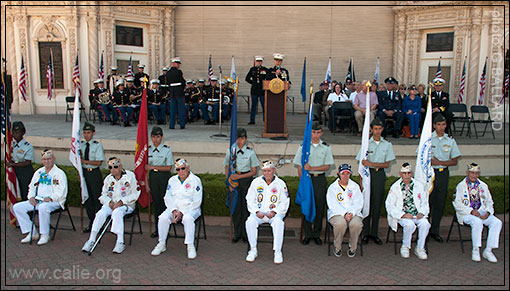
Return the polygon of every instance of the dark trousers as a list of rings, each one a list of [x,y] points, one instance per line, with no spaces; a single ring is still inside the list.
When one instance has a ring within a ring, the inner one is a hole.
[[[435,175],[433,187],[433,190],[429,197],[429,201],[431,222],[431,227],[429,233],[435,235],[439,235],[439,231],[440,223],[442,218],[445,205],[445,202],[448,190],[449,175],[449,171],[446,167],[443,171],[439,171],[439,169],[434,169]]]
[[[370,208],[369,215],[364,219],[364,223],[363,230],[364,236],[369,235],[376,237],[378,237],[378,232],[381,208],[383,204],[385,196],[385,189],[386,175],[384,169],[380,169],[377,171],[371,168],[370,171]]]
[[[262,116],[264,121],[264,115],[265,107],[264,108],[265,101],[265,96],[263,95],[251,95],[251,107],[250,118],[250,122],[254,123],[255,121],[256,116],[258,108],[258,104],[259,100],[262,108]]]
[[[100,195],[101,197],[102,187],[103,181],[101,172],[99,168],[96,168],[89,172],[87,168],[83,168],[83,173],[86,184],[89,197],[85,202],[85,206],[88,219],[89,217],[89,227],[92,227],[92,224],[95,218],[95,214],[100,210],[102,206],[99,200]]]
[[[159,216],[163,213],[166,208],[164,201],[164,197],[166,193],[167,184],[169,179],[171,175],[170,171],[158,171],[150,170],[149,173],[149,185],[151,190],[152,202],[154,214],[155,227],[155,231],[157,231]]]
[[[379,117],[383,124],[385,131],[389,132],[400,131],[401,131],[402,127],[402,123],[404,118],[404,114],[401,112],[395,112],[392,117],[387,116],[381,109],[379,112],[378,110],[377,116]],[[393,119],[395,122],[393,128],[387,128],[386,125],[386,119]]]
[[[28,165],[30,166],[20,167],[13,167],[17,179],[19,184],[21,201],[22,200],[23,201],[27,200],[29,184],[30,184],[34,171],[32,165]]]
[[[322,175],[315,177],[311,173],[312,182],[314,193],[316,211],[316,215],[313,224],[305,220],[304,223],[304,228],[305,238],[319,238],[321,233],[322,228],[323,216],[325,208],[326,201],[327,187],[327,180],[325,175]]]
[[[181,129],[185,128],[186,117],[185,110],[184,97],[174,97],[170,98],[170,117],[169,128],[174,130],[175,126],[175,121],[176,115],[178,112],[179,120],[179,124]]]
[[[234,229],[234,238],[247,238],[246,230],[245,225],[247,219],[249,215],[248,208],[247,210],[246,196],[250,185],[253,179],[251,176],[250,178],[238,179],[239,184],[237,189],[238,191],[238,202],[236,206],[235,212],[233,213],[232,218]]]

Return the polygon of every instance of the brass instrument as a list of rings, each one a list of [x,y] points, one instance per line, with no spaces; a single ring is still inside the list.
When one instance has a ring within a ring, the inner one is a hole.
[[[138,99],[142,97],[142,93],[141,93],[137,95],[131,94],[129,97],[130,102],[133,103]]]
[[[227,76],[224,76],[224,77],[227,81],[229,84],[228,83],[228,88],[233,89],[235,89],[235,85],[236,81],[233,79]]]
[[[111,101],[111,96],[109,92],[108,91],[102,92],[104,93],[99,94],[97,98],[98,104],[103,104],[105,105],[110,103]]]
[[[223,98],[223,104],[226,105],[230,103],[230,97],[226,95],[224,95]]]

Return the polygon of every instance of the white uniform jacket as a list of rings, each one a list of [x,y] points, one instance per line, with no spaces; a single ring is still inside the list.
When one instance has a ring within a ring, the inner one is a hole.
[[[131,171],[124,169],[120,179],[118,180],[110,173],[104,180],[102,191],[102,195],[100,196],[99,201],[104,205],[108,205],[112,201],[115,203],[122,201],[124,205],[134,209],[137,201],[141,192],[135,174]]]
[[[326,196],[328,208],[327,213],[327,217],[328,221],[331,217],[338,215],[344,216],[347,213],[351,213],[356,216],[363,217],[361,212],[364,204],[364,199],[358,184],[350,179],[349,180],[345,192],[340,186],[338,182],[340,179],[336,179],[329,187]]]
[[[285,216],[289,206],[290,200],[287,187],[284,181],[275,176],[272,182],[268,185],[265,180],[263,175],[253,180],[248,190],[246,197],[248,212],[255,214],[259,211],[262,213],[268,213],[272,211],[283,216]]]
[[[453,205],[456,211],[456,214],[459,224],[463,225],[463,217],[470,214],[473,209],[470,205],[470,201],[466,179],[464,179],[457,185],[456,189],[455,198],[453,202]],[[487,184],[480,180],[479,181],[480,183],[479,188],[479,192],[481,203],[481,207],[477,210],[487,212],[494,215],[493,201],[489,190]]]
[[[188,176],[182,183],[177,175],[172,176],[168,181],[166,193],[164,199],[166,207],[172,211],[177,210],[183,213],[183,214],[200,213],[200,208],[203,197],[203,187],[200,178],[190,172]]]
[[[391,186],[385,202],[388,224],[396,233],[398,220],[402,218],[405,213],[403,209],[404,196],[401,190],[401,186],[402,178],[400,178]],[[412,181],[414,182],[413,191],[413,197],[414,201],[417,211],[427,217],[429,213],[429,209],[428,194],[425,190],[423,184],[413,178]]]
[[[68,191],[68,187],[67,178],[65,172],[59,168],[55,164],[48,174],[51,178],[51,184],[53,192],[50,197],[53,202],[58,202],[62,209],[64,209],[66,198]],[[41,174],[45,173],[45,167],[41,167],[35,172],[29,185],[28,199],[36,196],[36,189],[38,185],[40,180]]]

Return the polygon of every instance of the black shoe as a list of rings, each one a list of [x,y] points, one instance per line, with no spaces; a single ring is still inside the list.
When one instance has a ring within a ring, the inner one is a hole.
[[[437,234],[429,234],[429,236],[430,236],[436,241],[440,243],[443,243],[443,240],[441,236]]]
[[[368,244],[369,240],[369,236],[367,235],[362,238],[362,243],[364,244]]]
[[[382,245],[382,241],[377,237],[372,237],[374,241],[377,245]]]
[[[254,122],[249,122],[248,125],[254,125],[256,123]]]
[[[239,237],[235,237],[232,239],[232,243],[236,243],[241,239]]]
[[[247,243],[248,242],[248,238],[247,237],[243,237],[242,239],[243,243]]]
[[[311,238],[304,238],[302,242],[303,245],[308,245],[310,242]]]
[[[88,226],[83,229],[83,233],[90,233],[91,229],[91,228],[92,227]]]
[[[322,245],[322,240],[319,238],[315,238],[314,241],[317,245]]]
[[[155,231],[151,234],[151,238],[155,238],[158,237],[158,233],[159,232]]]
[[[206,125],[212,125],[214,122],[210,120],[208,120],[207,122],[206,120]]]

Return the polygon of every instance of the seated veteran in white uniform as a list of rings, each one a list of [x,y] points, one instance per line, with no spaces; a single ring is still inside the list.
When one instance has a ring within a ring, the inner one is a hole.
[[[37,245],[43,245],[49,242],[50,222],[50,216],[51,212],[60,208],[64,209],[68,190],[66,173],[55,165],[56,158],[51,150],[46,149],[42,152],[41,161],[43,166],[34,173],[28,188],[28,200],[14,204],[13,209],[15,215],[19,223],[22,234],[28,234],[25,238],[21,240],[21,243],[29,243],[31,239],[35,240],[39,239]],[[33,225],[28,212],[38,210],[40,236],[35,227],[31,229]]]
[[[391,186],[385,203],[386,207],[388,224],[395,233],[398,227],[397,223],[401,225],[403,229],[403,239],[400,253],[403,258],[409,258],[410,254],[412,235],[418,227],[418,240],[414,252],[418,258],[424,260],[428,258],[427,254],[424,247],[429,230],[431,226],[427,218],[429,211],[428,193],[424,190],[424,185],[418,181],[412,178],[413,174],[410,164],[406,162],[402,164],[400,171],[400,178]]]
[[[188,259],[195,259],[197,255],[194,243],[195,225],[195,221],[201,214],[201,206],[203,195],[203,190],[200,178],[195,175],[191,172],[189,163],[183,159],[177,159],[175,163],[175,168],[177,175],[172,176],[168,181],[167,189],[164,198],[166,209],[159,217],[158,226],[158,231],[159,241],[151,253],[155,256],[160,254],[166,250],[166,242],[170,224],[182,221],[184,227],[185,237],[184,244],[187,244],[187,253]]]
[[[275,175],[276,171],[274,163],[270,161],[265,161],[261,167],[263,175],[254,179],[249,188],[246,197],[247,205],[250,215],[246,221],[246,231],[250,245],[250,249],[246,258],[246,262],[254,262],[258,255],[257,250],[257,246],[258,226],[263,223],[270,223],[273,231],[274,264],[279,264],[283,263],[282,247],[284,232],[284,218],[288,209],[290,201],[288,191],[285,182]]]
[[[135,174],[131,171],[123,169],[120,159],[113,157],[108,160],[108,166],[110,173],[104,180],[101,197],[99,197],[102,207],[96,214],[92,226],[90,237],[84,245],[82,251],[87,252],[91,249],[95,242],[98,233],[108,217],[111,216],[112,221],[111,232],[117,235],[117,240],[113,252],[120,254],[125,250],[124,237],[124,216],[133,212],[140,194],[140,188],[136,179]]]
[[[488,227],[488,235],[486,247],[481,255],[490,262],[496,263],[497,259],[491,250],[499,247],[499,238],[502,225],[501,220],[494,216],[494,205],[492,197],[487,184],[479,179],[480,171],[480,166],[475,163],[471,163],[467,168],[466,175],[468,176],[457,185],[455,196],[453,203],[458,221],[461,225],[466,224],[471,226],[472,232],[471,236],[473,248],[472,251],[472,260],[477,262],[481,261],[479,249],[482,245],[482,234],[484,225]]]
[[[334,255],[339,258],[342,254],[342,243],[345,232],[349,227],[349,244],[348,257],[355,257],[359,236],[363,227],[362,214],[362,210],[364,203],[364,199],[358,184],[350,179],[351,173],[351,166],[347,164],[342,164],[339,168],[337,173],[338,179],[331,184],[328,189],[326,198],[328,207],[327,214],[328,220],[333,227],[334,237]]]

